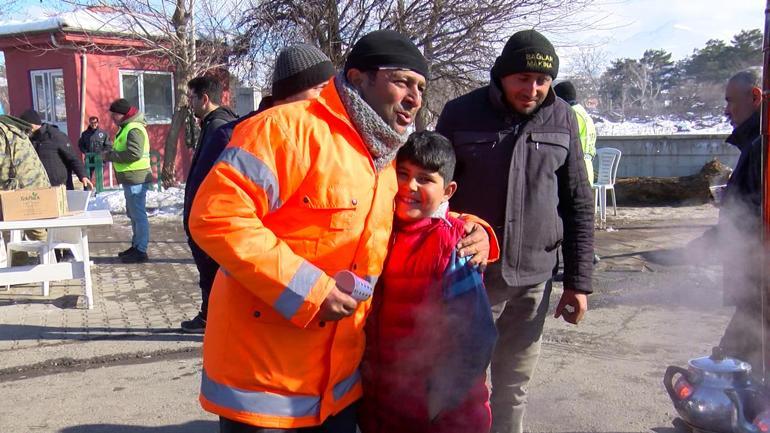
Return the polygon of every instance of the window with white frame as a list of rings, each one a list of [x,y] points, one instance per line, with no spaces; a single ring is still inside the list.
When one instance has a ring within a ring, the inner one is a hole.
[[[165,124],[171,122],[174,108],[173,79],[172,74],[168,72],[121,70],[120,74],[121,96],[126,99],[144,113],[146,122],[150,124]]]
[[[33,107],[40,115],[43,122],[55,125],[66,134],[67,130],[67,117],[65,99],[65,92],[63,78],[63,73],[61,69],[52,69],[50,70],[38,70],[30,71],[33,101]]]

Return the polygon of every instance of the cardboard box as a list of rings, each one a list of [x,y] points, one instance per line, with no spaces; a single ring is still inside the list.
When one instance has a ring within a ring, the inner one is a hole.
[[[13,221],[37,219],[50,218],[55,218],[67,214],[67,207],[66,190],[65,186],[61,185],[56,187],[41,189],[25,189],[10,191],[0,191],[0,218],[4,221]]]

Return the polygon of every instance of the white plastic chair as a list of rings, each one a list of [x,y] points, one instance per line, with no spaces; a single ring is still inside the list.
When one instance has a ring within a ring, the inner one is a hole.
[[[53,249],[49,249],[47,241],[27,240],[23,240],[23,231],[19,230],[12,230],[10,234],[10,239],[6,246],[7,260],[8,266],[19,265],[12,263],[12,251],[29,252],[36,252],[40,259],[41,264],[48,264],[56,261]],[[43,296],[49,296],[50,281],[42,281]]]
[[[602,224],[606,223],[606,199],[607,191],[610,191],[613,205],[613,211],[615,216],[617,216],[617,211],[616,198],[614,189],[617,173],[622,152],[618,149],[612,148],[599,148],[596,152],[595,160],[597,164],[596,170],[597,174],[597,180],[592,185],[595,195],[595,212],[597,208],[597,202]]]
[[[47,246],[50,251],[54,251],[54,249],[70,249],[76,261],[83,261],[83,255],[80,244],[81,237],[80,232],[81,228],[71,227],[69,228],[57,228],[49,229],[47,238],[48,242]],[[67,190],[67,204],[69,212],[83,212],[87,210],[88,204],[92,191],[83,191]]]

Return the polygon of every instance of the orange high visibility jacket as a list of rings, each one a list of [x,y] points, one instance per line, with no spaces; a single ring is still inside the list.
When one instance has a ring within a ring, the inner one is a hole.
[[[277,106],[237,125],[230,143],[202,184],[193,203],[189,225],[194,240],[221,266],[212,290],[203,349],[203,377],[199,400],[205,410],[240,422],[270,428],[297,428],[318,425],[362,396],[358,370],[364,347],[364,322],[371,303],[363,301],[352,316],[336,322],[319,322],[315,315],[335,283],[331,276],[345,268],[372,282],[381,274],[391,230],[397,184],[393,165],[377,173],[366,147],[345,111],[332,79],[318,99]]]

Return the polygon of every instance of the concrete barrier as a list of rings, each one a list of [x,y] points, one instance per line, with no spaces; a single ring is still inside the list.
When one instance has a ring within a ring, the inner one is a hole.
[[[723,163],[734,168],[738,158],[739,153],[735,147],[724,142],[728,135],[702,135],[681,134],[677,135],[645,136],[603,136],[597,138],[597,148],[610,147],[620,149],[622,154],[618,171],[618,177],[660,177],[683,176],[696,174],[704,164],[714,158],[718,158]]]

